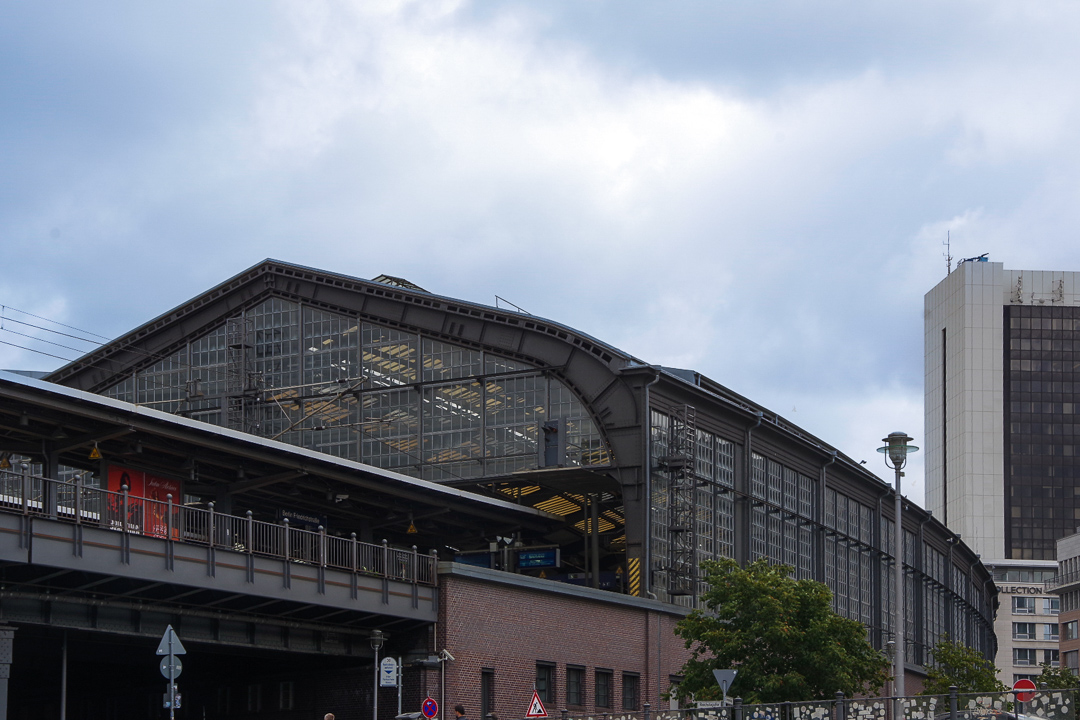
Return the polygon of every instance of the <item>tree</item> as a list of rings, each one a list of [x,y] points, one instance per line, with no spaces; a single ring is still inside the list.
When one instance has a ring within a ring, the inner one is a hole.
[[[1048,689],[1075,689],[1080,687],[1080,679],[1067,667],[1063,665],[1055,668],[1045,663],[1041,665],[1042,670],[1041,675],[1034,680],[1038,686],[1045,684]]]
[[[1009,689],[997,679],[998,669],[977,650],[952,642],[947,635],[935,646],[933,653],[933,664],[928,670],[922,695],[948,694],[950,686],[955,685],[960,693],[991,692],[1000,692]]]
[[[888,660],[869,644],[863,624],[832,612],[830,589],[820,581],[791,579],[792,568],[759,560],[742,569],[734,560],[705,561],[702,566],[709,588],[702,597],[707,610],[698,609],[677,623],[675,632],[694,653],[682,668],[683,679],[676,690],[682,699],[693,693],[697,699],[718,699],[723,695],[712,674],[713,669],[734,668],[739,671],[728,695],[741,696],[745,702],[776,702],[832,698],[838,690],[850,696],[860,692],[877,692],[888,677]]]

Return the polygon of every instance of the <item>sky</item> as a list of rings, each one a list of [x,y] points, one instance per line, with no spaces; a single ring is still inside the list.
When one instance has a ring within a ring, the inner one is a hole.
[[[369,279],[383,273],[403,277],[437,294],[496,305],[496,294],[529,312],[584,331],[650,363],[694,369],[776,412],[891,480],[877,448],[887,433],[904,429],[920,444],[923,423],[922,296],[946,275],[946,238],[956,259],[984,254],[1012,269],[1080,270],[1080,43],[1080,5],[1071,2],[783,0],[768,2],[577,0],[535,2],[444,0],[241,0],[176,4],[85,0],[0,5],[0,368],[52,370],[93,346],[33,326],[114,338],[268,257]],[[922,502],[922,463],[918,454],[910,461],[904,493]]]

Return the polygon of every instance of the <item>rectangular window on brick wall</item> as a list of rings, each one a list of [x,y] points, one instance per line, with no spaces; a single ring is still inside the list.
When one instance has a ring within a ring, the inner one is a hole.
[[[291,681],[284,681],[279,684],[278,710],[292,710],[294,707],[294,683]]]
[[[595,707],[608,708],[612,707],[612,694],[613,674],[611,670],[596,669],[595,674]]]
[[[1064,661],[1067,668],[1074,672],[1074,674],[1080,671],[1080,651],[1072,650],[1064,653]]]
[[[1065,640],[1074,640],[1078,638],[1078,621],[1074,620],[1066,623],[1062,623],[1061,632]]]
[[[231,694],[231,689],[228,687],[219,687],[217,695],[217,704],[218,712],[222,714],[227,715],[232,713]]]
[[[622,675],[622,697],[624,710],[637,710],[640,702],[640,676],[636,673],[630,673],[624,672]]]
[[[668,692],[671,704],[670,709],[675,710],[679,710],[678,691],[678,687],[685,678],[681,675],[669,675],[668,682]]]
[[[483,668],[481,671],[481,715],[479,720],[487,720],[488,716],[495,712],[494,693],[494,669],[490,668]]]
[[[555,693],[555,665],[550,663],[537,663],[536,670],[535,689],[540,698],[543,703],[547,704],[553,701]]]
[[[581,706],[585,704],[585,671],[584,667],[567,665],[566,674],[566,701],[568,705]]]
[[[247,687],[247,712],[257,712],[261,711],[262,701],[262,689],[261,685],[254,684]]]

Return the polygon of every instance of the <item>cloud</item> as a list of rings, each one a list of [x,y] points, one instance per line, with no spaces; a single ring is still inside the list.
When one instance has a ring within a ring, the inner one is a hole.
[[[866,455],[889,430],[921,422],[922,295],[944,276],[941,241],[951,232],[955,258],[987,253],[1011,267],[1078,269],[1077,130],[1080,11],[1068,4],[925,3],[893,8],[846,2],[783,2],[771,8],[690,2],[676,8],[637,3],[352,2],[283,0],[274,4],[200,5],[181,11],[123,2],[107,17],[92,8],[65,14],[21,7],[0,32],[0,88],[8,101],[0,132],[19,141],[0,148],[0,234],[9,271],[0,282],[0,301],[114,337],[268,256],[369,278],[381,272],[403,276],[440,294],[493,303],[495,295],[594,335],[650,362],[690,366],[791,418],[852,456]],[[51,366],[55,360],[6,350],[7,365]]]

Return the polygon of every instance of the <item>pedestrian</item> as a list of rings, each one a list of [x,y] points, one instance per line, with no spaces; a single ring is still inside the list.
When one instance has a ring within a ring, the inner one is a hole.
[[[323,720],[335,720],[335,715],[332,713],[326,713],[324,716]]]
[[[456,716],[456,720],[468,720],[465,717],[465,707],[461,704],[455,705],[454,711]]]

